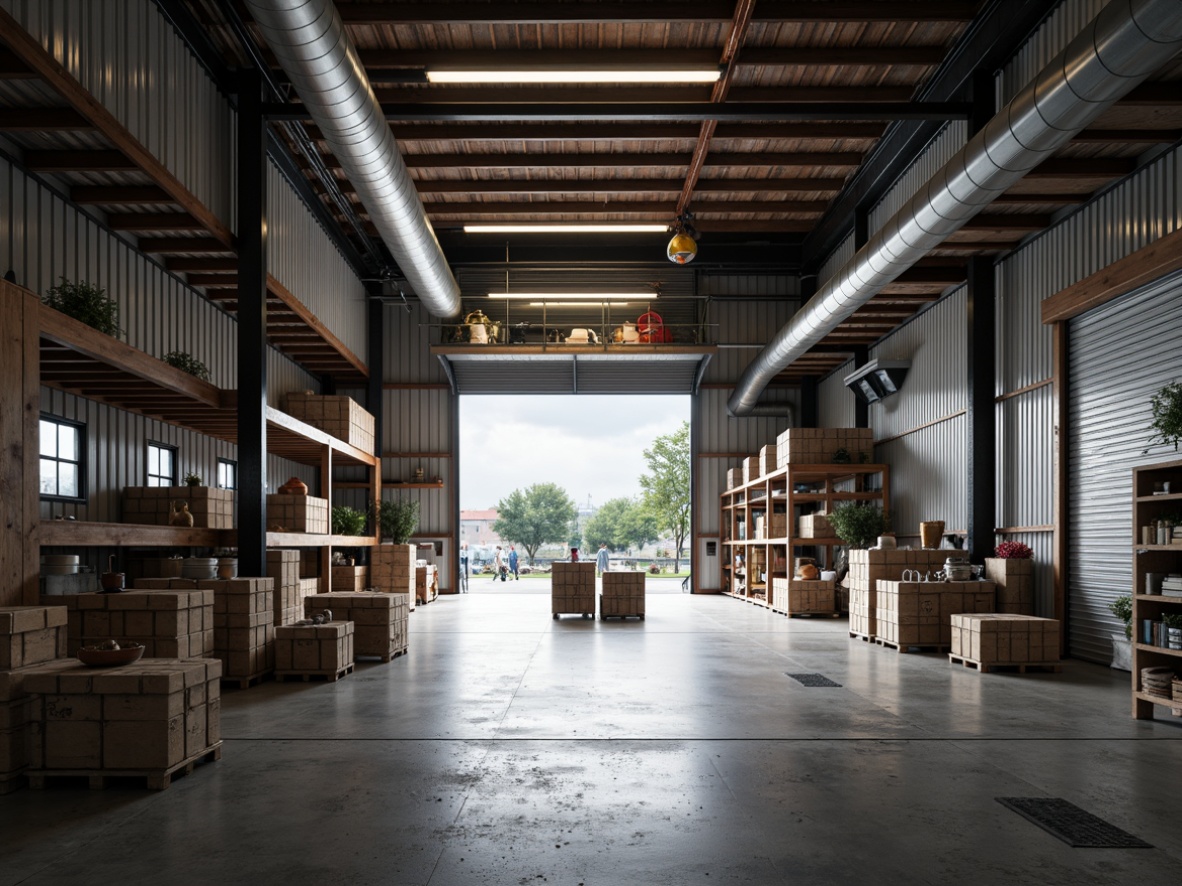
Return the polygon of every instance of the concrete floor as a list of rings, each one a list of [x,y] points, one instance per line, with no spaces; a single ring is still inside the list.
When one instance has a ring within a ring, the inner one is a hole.
[[[100,792],[61,786],[0,797],[0,883],[341,884],[761,884],[1177,884],[1182,856],[1182,724],[1129,719],[1128,674],[1070,661],[1062,674],[982,675],[934,655],[902,654],[848,639],[845,620],[788,619],[729,598],[651,594],[646,622],[550,620],[548,598],[538,594],[444,597],[412,614],[410,653],[388,665],[366,664],[338,684],[272,683],[223,694],[224,759],[199,768],[161,793],[121,786]],[[997,796],[1061,796],[1155,845],[1155,849],[1072,849],[994,801]],[[843,688],[804,688],[785,673],[823,673]]]

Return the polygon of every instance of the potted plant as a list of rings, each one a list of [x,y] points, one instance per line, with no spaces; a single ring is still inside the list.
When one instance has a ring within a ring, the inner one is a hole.
[[[1168,637],[1168,648],[1173,649],[1182,649],[1182,613],[1172,613],[1162,616],[1162,622],[1167,627]]]
[[[1153,418],[1150,427],[1153,432],[1150,438],[1150,443],[1172,444],[1176,452],[1182,437],[1182,383],[1172,382],[1163,387],[1151,399],[1151,409]]]
[[[395,499],[373,505],[380,536],[383,540],[388,539],[395,545],[406,545],[417,527],[420,510],[418,500]]]
[[[1033,551],[1027,544],[1015,541],[1006,541],[997,545],[993,557],[985,557],[985,577],[995,583],[998,612],[1027,615],[1033,615],[1034,593]]]
[[[62,275],[60,284],[47,290],[42,297],[42,302],[49,307],[75,319],[105,334],[118,338],[122,336],[122,331],[119,325],[119,308],[117,303],[106,295],[104,289],[84,281],[72,282]]]
[[[416,593],[416,546],[408,542],[417,527],[419,518],[419,504],[417,500],[393,499],[374,504],[373,517],[382,540],[390,539],[393,543],[383,543],[371,549],[371,582],[380,590],[393,593],[407,593],[413,609]]]
[[[203,478],[198,474],[194,472],[188,472],[184,478],[185,484],[189,487],[200,487],[203,483]]]
[[[849,502],[841,502],[833,508],[827,519],[837,536],[852,549],[867,549],[887,527],[887,521],[881,509],[869,503]]]
[[[1123,595],[1109,603],[1108,608],[1113,615],[1124,622],[1125,628],[1123,634],[1112,633],[1113,655],[1111,664],[1112,668],[1128,671],[1132,671],[1132,649],[1131,640],[1132,628],[1131,624],[1133,612],[1131,595]]]
[[[333,535],[358,536],[365,534],[366,514],[354,508],[346,506],[334,506],[331,511],[331,531]]]
[[[172,351],[165,355],[163,359],[166,363],[199,379],[208,382],[211,378],[209,370],[203,362],[182,351]]]

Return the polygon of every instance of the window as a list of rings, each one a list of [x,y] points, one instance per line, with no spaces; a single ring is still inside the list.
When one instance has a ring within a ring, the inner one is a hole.
[[[233,490],[237,488],[237,462],[222,458],[217,458],[217,471],[216,486],[220,488]]]
[[[85,498],[85,465],[84,461],[85,445],[84,425],[52,417],[40,418],[40,495],[44,498],[81,500]]]
[[[153,442],[147,442],[147,480],[146,485],[150,487],[166,487],[176,485],[176,448]]]

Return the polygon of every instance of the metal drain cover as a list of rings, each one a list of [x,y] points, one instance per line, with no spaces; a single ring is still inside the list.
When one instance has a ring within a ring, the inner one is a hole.
[[[997,801],[1021,815],[1057,838],[1075,848],[1154,848],[1150,844],[1132,835],[1063,799],[1049,798],[997,797]]]
[[[786,673],[786,675],[807,687],[841,687],[842,684],[837,683],[820,674],[810,673],[800,674]]]

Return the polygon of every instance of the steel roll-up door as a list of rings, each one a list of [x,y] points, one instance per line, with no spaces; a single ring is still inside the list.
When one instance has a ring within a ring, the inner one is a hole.
[[[1069,321],[1067,446],[1069,479],[1069,553],[1067,603],[1070,655],[1107,664],[1111,654],[1110,633],[1123,632],[1123,625],[1109,613],[1108,602],[1131,591],[1133,534],[1131,468],[1180,458],[1171,447],[1150,444],[1151,396],[1167,383],[1182,379],[1182,273],[1175,274]]]

